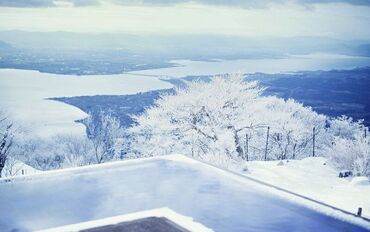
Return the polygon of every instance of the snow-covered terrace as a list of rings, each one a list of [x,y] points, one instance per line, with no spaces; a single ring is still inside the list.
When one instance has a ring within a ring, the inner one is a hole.
[[[0,184],[0,231],[8,231],[16,228],[26,230],[39,230],[137,212],[159,208],[166,207],[199,223],[215,231],[366,231],[370,229],[370,222],[362,218],[356,217],[331,207],[326,206],[276,188],[259,183],[252,179],[241,176],[180,155],[167,156],[116,162],[71,169],[59,170],[2,180]]]

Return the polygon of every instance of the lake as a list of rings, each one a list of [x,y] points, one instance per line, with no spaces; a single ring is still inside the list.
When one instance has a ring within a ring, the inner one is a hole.
[[[214,75],[219,74],[240,72],[243,73],[251,73],[260,72],[272,74],[275,73],[286,73],[300,71],[333,70],[331,69],[352,69],[358,67],[370,66],[370,57],[358,57],[333,54],[325,54],[317,53],[319,54],[299,55],[292,55],[279,59],[252,59],[230,60],[224,60],[212,62],[205,61],[175,60],[171,61],[179,66],[175,67],[149,70],[136,71],[131,73],[140,74],[162,76],[166,76],[174,78],[182,77],[190,75]]]
[[[73,76],[52,74],[26,70],[0,69],[0,108],[10,116],[22,130],[35,136],[47,137],[59,134],[76,134],[85,135],[85,129],[83,125],[74,122],[87,116],[86,113],[73,106],[56,101],[48,100],[46,98],[59,97],[86,96],[97,95],[115,95],[134,94],[147,91],[173,87],[168,83],[160,80],[156,78],[126,74],[101,76]]]

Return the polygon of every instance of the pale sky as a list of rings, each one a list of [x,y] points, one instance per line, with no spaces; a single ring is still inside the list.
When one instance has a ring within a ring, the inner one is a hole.
[[[284,37],[303,36],[322,36],[345,39],[361,39],[370,40],[370,1],[362,0],[279,0],[275,1],[263,0],[258,1],[218,0],[213,1],[209,0],[188,1],[150,0],[58,0],[0,0],[0,30],[56,31],[81,32],[118,32],[141,33],[196,33],[257,36],[280,36]]]

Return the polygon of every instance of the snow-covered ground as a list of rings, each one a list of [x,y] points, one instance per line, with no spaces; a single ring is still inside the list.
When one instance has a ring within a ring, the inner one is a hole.
[[[42,172],[42,171],[36,169],[18,160],[10,158],[8,158],[4,168],[3,167],[2,173],[2,177],[9,177],[25,175],[34,174]]]
[[[370,182],[366,177],[344,178],[338,178],[338,171],[329,164],[324,157],[310,157],[302,160],[296,160],[284,161],[282,165],[276,165],[281,161],[253,161],[246,164],[249,171],[247,175],[252,177],[294,192],[328,204],[350,212],[357,213],[358,206],[363,208],[362,215],[370,219]]]
[[[259,59],[224,60],[212,62],[202,61],[178,60],[171,61],[180,66],[174,67],[148,70],[136,71],[131,73],[159,76],[178,77],[182,77],[190,75],[214,75],[219,74],[240,72],[243,73],[254,73],[256,72],[273,73],[303,71],[328,70],[337,69],[352,69],[358,67],[368,66],[370,62],[370,58],[366,57],[359,57],[333,54],[329,54],[315,53],[317,54],[299,55],[291,55],[284,58],[276,59],[269,58]]]
[[[85,96],[90,95],[112,95],[133,94],[157,89],[170,88],[170,84],[153,77],[147,77],[125,74],[116,75],[88,76],[72,76],[43,73],[35,71],[7,69],[0,69],[0,108],[8,114],[19,124],[26,130],[40,136],[47,137],[51,135],[63,133],[74,134],[84,134],[85,130],[83,126],[73,121],[86,117],[86,113],[73,106],[56,101],[46,100],[46,98],[57,97]]]
[[[182,156],[166,156],[126,161],[122,161],[84,167],[44,172],[44,173],[18,177],[0,181],[0,215],[0,231],[8,231],[14,228],[33,230],[44,229],[147,210],[166,207],[184,216],[189,217],[215,231],[308,231],[365,231],[370,228],[370,223],[356,217],[344,214],[335,210],[257,183],[248,179]],[[347,222],[360,224],[364,227],[356,226]]]

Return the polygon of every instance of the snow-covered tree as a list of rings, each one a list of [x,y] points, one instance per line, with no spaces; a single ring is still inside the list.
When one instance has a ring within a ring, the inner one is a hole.
[[[260,100],[262,112],[256,112],[255,116],[257,116],[254,120],[260,119],[262,121],[270,127],[270,142],[268,145],[268,153],[271,159],[292,159],[310,156],[313,152],[313,143],[314,135],[316,140],[315,149],[319,151],[322,146],[324,141],[322,138],[324,135],[326,116],[315,113],[310,107],[305,107],[301,104],[291,99],[286,101],[276,97],[267,97]]]
[[[246,124],[247,119],[243,120],[241,116],[248,110],[248,106],[251,102],[255,101],[262,91],[262,89],[258,87],[256,82],[244,82],[242,76],[226,76],[214,78],[211,82],[207,83],[201,82],[192,82],[187,89],[177,89],[175,95],[163,95],[155,104],[155,106],[149,109],[142,115],[134,118],[138,125],[131,130],[137,135],[135,138],[137,142],[137,152],[143,155],[163,155],[176,152],[188,154],[195,157],[216,160],[221,160],[224,158],[235,158],[243,155],[238,133],[244,129],[254,125]]]
[[[356,175],[361,175],[370,176],[370,145],[369,128],[365,127],[361,121],[355,121],[349,117],[344,116],[330,120],[330,126],[327,130],[327,134],[331,139],[331,144],[325,149],[326,155],[331,162],[340,169],[344,169],[351,170]]]
[[[35,148],[35,150],[33,153],[29,153],[27,154],[28,156],[29,164],[33,167],[40,170],[43,170],[58,169],[62,167],[63,159],[64,159],[63,154],[59,153],[55,143],[54,142],[52,138],[45,140],[38,139],[34,139],[28,142],[33,143],[35,143],[29,147],[32,149]]]
[[[341,117],[334,118],[329,121],[330,126],[328,130],[329,134],[333,137],[336,137],[344,139],[355,139],[362,136],[365,136],[365,131],[369,129],[363,125],[363,120],[358,121],[354,121],[351,117],[345,116],[339,116]]]
[[[53,138],[53,142],[56,146],[56,151],[53,153],[56,153],[63,157],[62,167],[75,167],[79,166],[88,165],[95,162],[94,158],[93,153],[94,154],[93,144],[88,138],[84,136],[74,135],[60,135]]]
[[[118,120],[110,115],[105,115],[101,114],[96,122],[89,118],[86,119],[87,131],[89,136],[77,135],[58,135],[48,138],[44,138],[30,137],[30,135],[17,136],[17,139],[14,143],[12,155],[15,159],[8,162],[8,167],[12,167],[20,161],[37,169],[42,170],[46,170],[87,165],[94,163],[99,163],[118,158],[120,158],[122,147],[122,129]]]
[[[123,129],[122,128],[119,120],[111,115],[107,114],[101,113],[96,120],[91,116],[84,120],[84,124],[86,125],[88,138],[90,139],[93,145],[93,152],[95,159],[95,163],[101,163],[110,160],[115,159],[120,157],[122,146]]]
[[[228,160],[249,159],[263,159],[266,148],[268,126],[270,131],[270,142],[267,146],[268,159],[285,158],[302,155],[309,155],[308,151],[312,138],[312,128],[317,127],[319,133],[325,126],[325,117],[316,113],[300,104],[291,100],[287,101],[273,97],[262,97],[263,89],[258,86],[257,82],[247,82],[242,75],[226,75],[215,77],[209,82],[194,82],[188,83],[188,87],[184,89],[176,89],[175,95],[165,95],[155,102],[154,106],[148,109],[141,115],[133,117],[138,124],[130,130],[134,133],[135,142],[133,146],[136,150],[135,155],[145,156],[164,155],[174,153],[182,153],[215,163],[222,164]]]
[[[1,174],[4,167],[10,154],[11,149],[13,145],[14,137],[15,136],[13,123],[6,117],[5,117],[3,113],[0,112],[0,177],[1,179]]]
[[[356,139],[347,139],[336,137],[332,147],[327,148],[327,156],[338,168],[342,169],[351,170],[356,175],[363,176],[361,175],[370,176],[370,142],[369,138],[359,137],[358,138],[356,134]]]
[[[50,138],[30,138],[26,136],[17,138],[14,148],[12,151],[12,155],[15,159],[40,170],[46,170],[87,165],[95,162],[92,142],[87,137],[80,135],[58,135]]]

